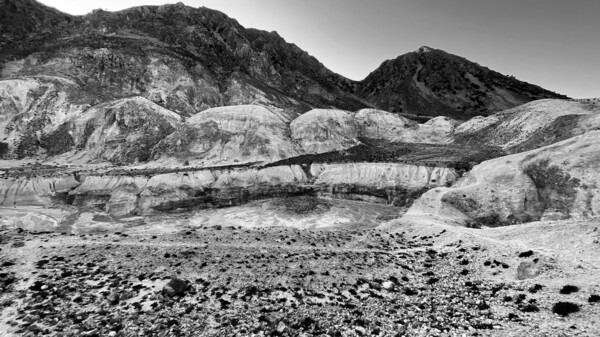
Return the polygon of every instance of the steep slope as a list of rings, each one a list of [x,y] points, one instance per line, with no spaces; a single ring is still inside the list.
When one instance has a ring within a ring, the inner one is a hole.
[[[523,104],[530,101],[545,98],[566,98],[566,97],[491,70],[461,57],[450,54],[440,50],[427,47],[422,47],[416,51],[402,55],[395,59],[386,61],[377,69],[370,74],[359,84],[357,94],[381,109],[415,115],[438,116],[442,115],[464,120],[477,115],[487,115]]]
[[[79,84],[85,93],[102,101],[134,95],[139,95],[183,115],[191,115],[210,107],[245,104],[260,104],[285,109],[290,119],[312,107],[334,107],[353,110],[369,105],[346,90],[353,86],[352,82],[328,70],[313,57],[276,34],[245,28],[224,14],[207,8],[193,8],[178,4],[174,5],[136,7],[118,12],[97,11],[81,17],[73,17],[54,11],[40,9],[40,18],[35,20],[36,33],[13,39],[0,50],[2,78],[8,78],[37,75],[50,75],[68,78]],[[27,13],[17,10],[3,14],[9,16],[0,33],[5,34],[22,29],[20,22],[29,20]],[[10,0],[20,6],[45,7],[31,0]],[[56,14],[63,19],[60,25],[53,24]]]

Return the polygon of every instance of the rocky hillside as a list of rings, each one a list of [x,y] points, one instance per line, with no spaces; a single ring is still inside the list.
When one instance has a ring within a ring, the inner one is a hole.
[[[12,0],[1,0],[0,5],[0,47],[13,41],[27,38],[31,33],[43,30],[56,30],[64,27],[73,22],[73,17],[54,9],[34,1]]]
[[[6,18],[0,26],[0,33],[3,38],[0,60],[2,78],[44,75],[64,77],[78,83],[82,94],[91,100],[104,101],[138,94],[185,117],[210,107],[240,104],[263,104],[283,109],[292,117],[313,107],[333,107],[355,109],[370,105],[352,94],[353,83],[327,69],[313,57],[293,44],[288,43],[276,33],[244,28],[233,19],[220,12],[204,8],[193,8],[182,5],[144,6],[117,12],[95,11],[85,16],[73,17],[48,8],[32,0],[2,1],[0,11]]]
[[[132,96],[99,102],[85,94],[85,85],[61,77],[51,76],[33,76],[23,78],[0,80],[0,145],[0,159],[20,159],[31,158],[51,162],[64,162],[72,164],[86,164],[105,161],[114,164],[130,164],[157,161],[162,164],[181,165],[187,162],[197,165],[217,165],[258,162],[270,162],[302,155],[344,150],[360,144],[359,138],[380,139],[391,142],[446,144],[451,142],[456,122],[445,117],[434,118],[423,125],[388,112],[370,109],[354,112],[335,109],[313,109],[298,117],[290,120],[289,115],[277,108],[257,105],[245,105],[210,108],[186,118],[142,96]]]
[[[495,112],[507,109],[535,100],[545,98],[566,98],[566,97],[525,82],[520,81],[510,76],[506,76],[463,58],[438,49],[422,47],[416,51],[402,55],[395,59],[386,61],[361,82],[357,93],[377,107],[388,111],[415,115],[438,116],[442,115],[464,120],[477,115],[489,115]]]
[[[487,145],[501,147],[510,153],[516,153],[535,149],[595,130],[600,129],[600,105],[594,104],[592,100],[568,100],[546,99],[532,102],[486,117],[475,117],[457,127],[454,131],[455,143],[466,145]]]

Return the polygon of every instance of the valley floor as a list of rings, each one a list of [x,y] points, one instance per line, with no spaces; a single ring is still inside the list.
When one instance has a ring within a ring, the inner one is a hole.
[[[600,243],[600,224],[592,222],[569,222],[539,223],[480,230],[437,225],[421,219],[399,223],[397,219],[378,229],[370,222],[339,223],[333,226],[296,226],[290,219],[274,224],[265,219],[250,226],[240,226],[241,217],[253,218],[256,209],[270,209],[264,202],[232,208],[138,218],[129,224],[86,230],[79,228],[78,234],[50,233],[35,234],[17,229],[4,229],[0,238],[1,255],[0,336],[307,336],[318,335],[341,336],[600,336],[600,302],[588,302],[600,293]],[[553,306],[559,302],[575,303],[580,310],[567,316],[553,314]],[[174,277],[189,283],[189,288],[184,291],[171,282]],[[559,294],[566,284],[579,289],[569,294]],[[369,216],[386,215],[387,210],[375,209]]]

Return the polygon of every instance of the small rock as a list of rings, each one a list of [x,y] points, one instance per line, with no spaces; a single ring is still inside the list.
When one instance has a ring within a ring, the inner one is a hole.
[[[517,268],[517,277],[516,275],[517,280],[521,280],[533,278],[537,276],[541,273],[541,267],[540,263],[530,262],[521,262]]]
[[[172,278],[163,288],[163,294],[170,297],[179,296],[183,296],[188,288],[189,288],[189,286],[187,282],[181,279],[177,278]]]
[[[283,333],[287,328],[286,324],[283,322],[281,321],[278,323],[277,330],[279,333]]]
[[[114,292],[113,292],[107,296],[107,301],[110,305],[114,305],[118,304],[120,299],[118,293]]]
[[[383,290],[384,289],[389,290],[393,290],[395,288],[395,284],[391,281],[386,281],[382,283]]]

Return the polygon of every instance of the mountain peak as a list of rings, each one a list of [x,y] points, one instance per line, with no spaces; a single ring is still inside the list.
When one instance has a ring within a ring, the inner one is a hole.
[[[395,59],[386,61],[377,69],[367,76],[360,84],[359,95],[380,109],[412,115],[446,116],[458,119],[466,119],[479,115],[488,115],[538,99],[549,98],[567,98],[567,97],[499,73],[459,56],[426,46],[422,46],[418,50],[402,55]]]
[[[434,50],[435,49],[427,46],[422,46],[418,48],[417,52],[420,53],[426,53],[430,52]]]

